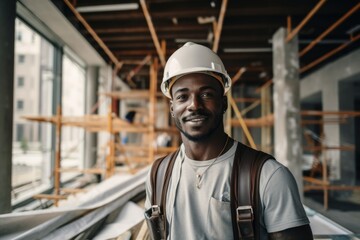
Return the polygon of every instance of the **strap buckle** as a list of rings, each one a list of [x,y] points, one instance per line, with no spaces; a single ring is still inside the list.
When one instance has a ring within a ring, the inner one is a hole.
[[[161,214],[161,210],[159,205],[152,205],[151,208],[152,213],[153,217],[154,215],[157,216]]]
[[[247,205],[243,206],[239,206],[236,210],[237,220],[239,222],[245,222],[252,221],[254,220],[253,209],[251,205]]]

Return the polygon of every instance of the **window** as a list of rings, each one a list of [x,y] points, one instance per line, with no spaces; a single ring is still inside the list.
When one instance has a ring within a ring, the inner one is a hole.
[[[62,112],[64,116],[81,116],[85,114],[85,76],[85,69],[74,59],[75,57],[65,54],[63,57],[63,68],[62,77],[63,75],[62,90],[63,94],[62,99]],[[61,163],[73,167],[82,167],[84,160],[83,150],[84,146],[84,130],[80,128],[69,127],[67,128],[63,128],[62,133],[62,137],[61,148],[64,154]],[[62,178],[70,177],[68,173],[63,173]]]
[[[17,79],[17,86],[19,87],[23,87],[24,85],[24,81],[25,81],[23,76],[19,76]]]
[[[30,27],[16,18],[15,32],[21,32],[22,41],[15,40],[15,49],[16,53],[14,73],[14,94],[13,131],[12,182],[12,204],[17,204],[25,196],[36,194],[45,187],[51,187],[51,179],[52,175],[50,163],[52,159],[52,140],[53,136],[51,124],[46,124],[33,121],[24,120],[22,117],[26,111],[26,115],[45,116],[51,116],[53,113],[53,87],[55,54],[56,50],[53,44],[49,42]],[[31,44],[29,44],[32,39],[36,40]]]
[[[16,38],[20,43],[22,40],[22,32],[20,31],[19,30],[16,34]]]
[[[24,63],[25,61],[25,55],[21,54],[19,54],[18,57],[18,63]]]
[[[24,108],[24,101],[22,100],[17,100],[17,102],[16,106],[17,110],[23,110]]]
[[[20,142],[23,141],[24,137],[24,124],[16,124],[16,141]]]

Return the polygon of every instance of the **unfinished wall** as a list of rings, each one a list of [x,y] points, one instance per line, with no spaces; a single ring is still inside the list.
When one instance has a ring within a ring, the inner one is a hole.
[[[351,95],[343,94],[338,94],[345,91],[345,86],[339,88],[341,81],[345,81],[351,79],[356,79],[360,82],[360,69],[359,65],[360,59],[360,50],[357,50],[335,61],[328,64],[317,71],[301,79],[300,86],[300,95],[301,99],[308,97],[318,92],[321,92],[322,98],[323,111],[339,111],[350,110],[342,108],[349,108],[349,100],[344,100],[351,98]],[[353,182],[356,169],[353,167],[349,168],[346,166],[354,166],[355,158],[344,160],[344,164],[340,158],[340,151],[335,150],[333,151],[327,151],[331,160],[331,179],[335,180],[335,179],[339,180],[343,174],[343,176],[348,175],[346,182]],[[340,131],[340,125],[332,124],[328,124],[324,126],[324,131],[326,139],[326,143],[333,146],[340,146],[344,141],[340,140],[345,138],[347,142],[349,138],[345,136],[345,131]],[[350,87],[346,90],[354,92],[355,90]]]

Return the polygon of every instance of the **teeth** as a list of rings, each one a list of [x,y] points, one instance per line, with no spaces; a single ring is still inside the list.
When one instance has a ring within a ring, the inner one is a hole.
[[[195,122],[203,121],[205,119],[203,118],[198,118],[194,119],[190,120],[190,121]]]

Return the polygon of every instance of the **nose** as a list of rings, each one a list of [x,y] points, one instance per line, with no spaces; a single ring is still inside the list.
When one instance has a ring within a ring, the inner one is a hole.
[[[188,104],[187,110],[190,111],[195,111],[201,108],[202,108],[202,103],[199,97],[195,95],[191,95],[193,96],[190,98],[189,106]]]

